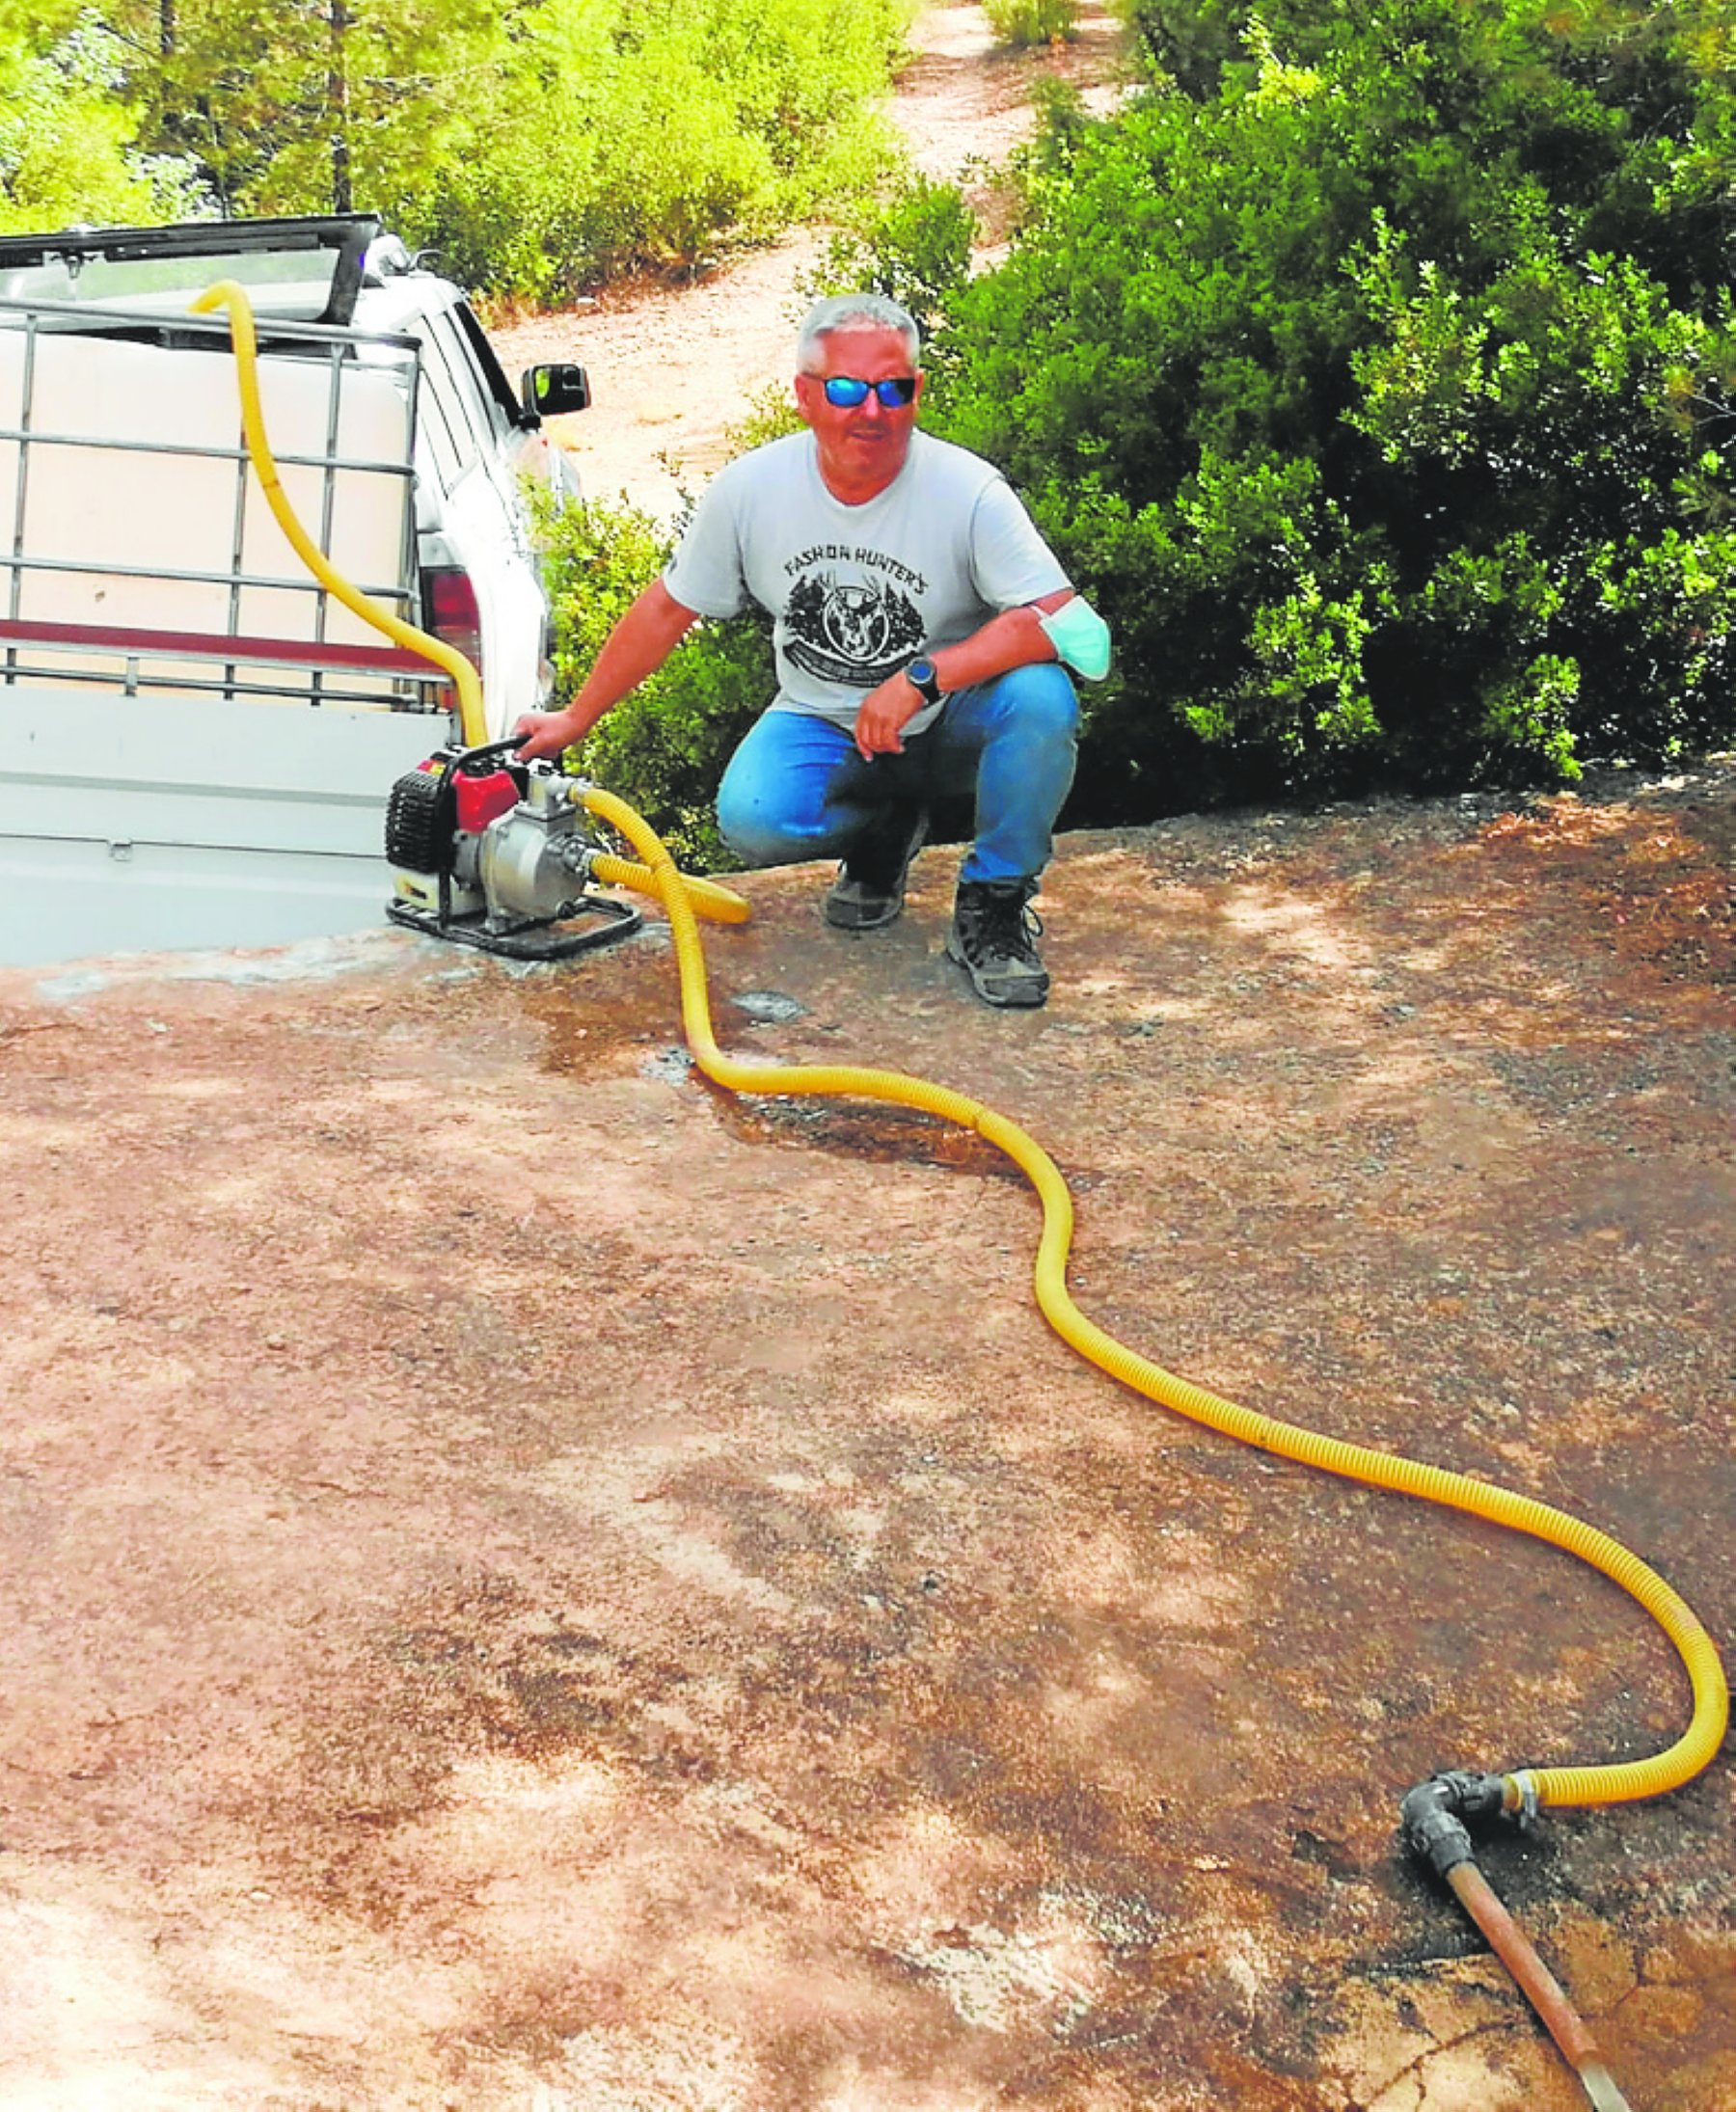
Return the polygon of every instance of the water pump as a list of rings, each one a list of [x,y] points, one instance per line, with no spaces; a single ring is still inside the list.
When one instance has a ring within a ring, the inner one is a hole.
[[[600,850],[581,799],[584,785],[547,763],[510,760],[518,742],[509,739],[472,748],[447,746],[396,781],[388,799],[385,853],[393,869],[393,898],[387,907],[391,920],[423,934],[519,960],[553,961],[626,937],[643,921],[637,909],[588,886]]]

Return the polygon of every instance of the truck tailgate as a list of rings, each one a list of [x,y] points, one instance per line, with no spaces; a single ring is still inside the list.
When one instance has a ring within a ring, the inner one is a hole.
[[[391,890],[380,840],[385,798],[395,777],[432,752],[448,737],[445,715],[245,704],[224,698],[121,698],[95,689],[78,696],[21,685],[0,689],[0,963],[24,965],[132,951],[277,943],[380,925]]]

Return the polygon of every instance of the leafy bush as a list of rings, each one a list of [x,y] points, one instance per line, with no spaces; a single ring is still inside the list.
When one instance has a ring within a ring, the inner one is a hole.
[[[0,182],[14,132],[38,159],[48,153],[82,173],[94,211],[46,210],[47,189],[41,220],[103,217],[114,195],[138,218],[160,217],[144,177],[117,193],[127,140],[187,168],[223,213],[379,209],[416,245],[437,247],[455,275],[488,292],[557,299],[620,264],[691,260],[723,234],[751,238],[820,206],[832,208],[865,194],[893,162],[892,132],[876,105],[902,46],[910,0],[532,0],[503,11],[483,0],[369,0],[276,10],[262,35],[258,10],[232,0],[104,0],[82,15],[74,41],[99,40],[115,61],[68,113],[65,94],[16,97],[0,123]],[[5,24],[16,0],[0,0],[0,86],[5,82]]]
[[[123,78],[124,49],[115,36],[90,17],[51,22],[36,17],[16,28],[0,14],[0,231],[28,231],[75,222],[149,222],[199,210],[207,203],[185,158],[142,155],[134,144],[138,124],[116,96]]]
[[[874,292],[896,301],[912,316],[922,336],[926,402],[943,376],[947,339],[943,325],[949,309],[968,281],[979,223],[957,187],[918,175],[888,203],[866,214],[855,228],[834,230],[817,267],[802,284],[801,290],[810,299],[846,292]]]
[[[1008,262],[948,296],[931,421],[1005,467],[1117,636],[1117,672],[1093,693],[1075,817],[1135,817],[1230,795],[1571,774],[1589,754],[1659,759],[1736,730],[1733,696],[1736,341],[1717,235],[1730,105],[1712,43],[1632,17],[1554,29],[1528,2],[1469,12],[1451,0],[1378,0],[1354,23],[1316,8],[1298,64],[1255,24],[1209,94],[1152,93],[1112,124],[1078,123],[1032,161],[1026,224]]]
[[[395,209],[420,238],[440,246],[472,283],[555,300],[569,295],[619,265],[691,260],[724,233],[754,239],[817,208],[834,209],[861,196],[892,164],[892,132],[875,103],[903,42],[909,0],[865,0],[841,12],[824,0],[544,0],[524,14],[466,154],[446,156],[432,182],[405,186]]]
[[[992,33],[998,41],[1016,47],[1036,45],[1063,40],[1071,41],[1077,35],[1078,0],[984,0],[985,10]]]
[[[731,869],[736,863],[717,831],[713,806],[717,786],[735,747],[776,690],[769,626],[746,616],[728,623],[702,622],[692,631],[665,666],[609,713],[578,750],[580,770],[634,804],[665,837],[683,866],[697,873]],[[543,507],[540,529],[556,628],[557,694],[569,695],[582,681],[612,626],[666,563],[674,537],[650,516],[637,508],[587,503],[554,517]]]

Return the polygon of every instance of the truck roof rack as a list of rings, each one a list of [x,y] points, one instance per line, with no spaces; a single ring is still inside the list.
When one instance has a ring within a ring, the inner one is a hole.
[[[93,259],[125,262],[257,252],[336,251],[326,306],[314,321],[342,328],[351,322],[362,286],[366,252],[384,228],[380,217],[369,212],[187,223],[143,228],[72,228],[53,232],[0,236],[0,271],[27,268],[60,260],[76,270]]]

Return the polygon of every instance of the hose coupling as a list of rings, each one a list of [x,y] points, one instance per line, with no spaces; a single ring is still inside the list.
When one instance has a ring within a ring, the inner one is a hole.
[[[1406,1847],[1418,1859],[1426,1862],[1444,1882],[1456,1866],[1476,1859],[1467,1822],[1478,1823],[1500,1815],[1508,1805],[1507,1778],[1498,1774],[1478,1774],[1462,1770],[1440,1773],[1409,1791],[1401,1804],[1401,1830]]]
[[[597,855],[596,847],[575,833],[552,839],[550,849],[560,865],[581,881],[588,882],[591,879]]]

